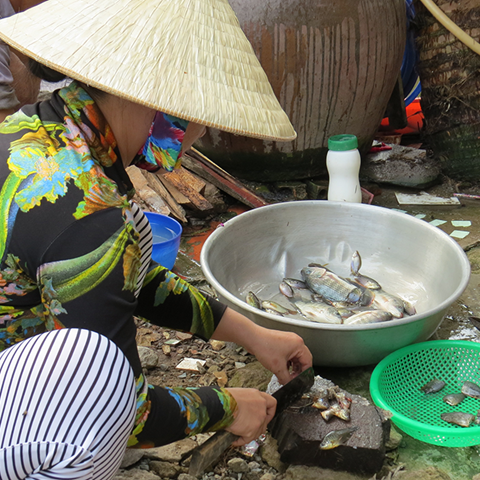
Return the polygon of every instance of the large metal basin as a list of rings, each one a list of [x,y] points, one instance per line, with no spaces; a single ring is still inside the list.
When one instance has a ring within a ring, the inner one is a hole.
[[[204,274],[222,301],[259,324],[268,328],[297,332],[302,337],[314,356],[314,364],[318,366],[356,366],[374,364],[392,352],[407,345],[428,339],[440,325],[449,307],[462,294],[470,278],[470,265],[467,257],[457,242],[439,229],[407,214],[376,206],[322,201],[298,201],[277,204],[252,210],[235,217],[216,229],[206,241],[201,253],[201,263]],[[330,269],[343,276],[349,276],[350,257],[356,249],[362,256],[362,273],[376,279],[387,292],[397,294],[411,301],[415,306],[418,314],[389,322],[354,326],[323,324],[277,316],[253,308],[244,301],[246,293],[251,289],[263,299],[271,299],[278,295],[278,285],[284,277],[300,277],[300,269],[311,262],[327,264]]]

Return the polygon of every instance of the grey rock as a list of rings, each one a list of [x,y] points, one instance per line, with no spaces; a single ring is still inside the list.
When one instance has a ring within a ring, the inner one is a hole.
[[[264,392],[271,378],[272,374],[257,361],[253,362],[249,363],[243,368],[236,370],[234,375],[229,381],[227,386],[232,387],[256,388]]]
[[[179,473],[185,473],[187,472],[182,472],[182,468],[177,465],[169,462],[155,461],[150,461],[150,470],[162,478],[176,478]]]
[[[138,449],[128,448],[126,450],[120,466],[121,470],[131,466],[135,464],[143,458],[146,452],[142,449]]]
[[[240,458],[233,458],[227,462],[228,469],[235,473],[243,473],[248,472],[249,468],[247,462],[244,460]]]
[[[281,461],[280,454],[278,451],[278,446],[277,442],[271,435],[267,435],[264,443],[260,447],[259,451],[262,459],[266,464],[273,468],[277,471],[281,473],[285,472],[287,466]]]
[[[476,475],[471,479],[474,480],[480,480],[480,473]]]
[[[158,356],[156,352],[151,348],[142,346],[138,346],[138,351],[141,363],[143,368],[148,369],[155,368],[158,364]]]
[[[168,462],[179,462],[189,455],[197,445],[197,443],[191,439],[187,438],[171,444],[160,447],[148,449],[145,450],[145,455],[152,459],[162,460]]]
[[[160,477],[148,471],[143,470],[139,469],[130,469],[128,470],[122,470],[117,473],[113,480],[159,480]]]
[[[271,473],[268,472],[266,473],[260,477],[260,480],[275,480],[275,475]]]
[[[432,184],[439,176],[441,172],[441,166],[433,159],[427,157],[425,150],[418,149],[394,144],[390,144],[391,150],[368,154],[363,158],[360,173],[361,180],[379,183],[383,183],[407,187],[418,188],[423,188]]]
[[[419,470],[402,472],[399,479],[404,480],[455,480],[450,477],[447,473],[435,467],[429,467],[424,469]]]
[[[193,476],[186,473],[182,473],[178,476],[178,480],[197,480],[196,477]]]
[[[391,427],[390,434],[385,446],[387,452],[397,449],[400,445],[403,439],[403,436],[393,427]]]
[[[384,462],[386,450],[385,445],[389,436],[390,422],[380,410],[363,397],[340,390],[344,395],[352,400],[350,411],[351,420],[347,422],[336,417],[327,422],[323,418],[320,411],[307,404],[301,399],[295,404],[296,408],[289,409],[278,416],[270,427],[270,433],[278,441],[278,449],[282,462],[289,464],[312,466],[365,474],[374,474],[380,471]],[[330,450],[320,450],[319,446],[325,435],[332,431],[344,429],[352,427],[358,428],[346,443]],[[310,393],[314,393],[316,388],[321,389],[323,385],[329,386],[333,383],[318,376]]]
[[[316,467],[300,466],[290,466],[287,470],[284,476],[284,480],[358,480],[359,478],[357,475],[345,472],[340,472]]]

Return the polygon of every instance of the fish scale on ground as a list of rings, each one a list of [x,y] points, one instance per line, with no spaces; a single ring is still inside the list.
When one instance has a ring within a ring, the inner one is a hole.
[[[294,314],[298,312],[303,318],[311,321],[323,323],[353,325],[382,322],[400,318],[406,315],[414,315],[416,311],[412,304],[404,299],[385,291],[377,281],[359,272],[362,262],[359,252],[355,251],[351,258],[350,269],[353,278],[344,278],[332,271],[324,265],[317,263],[312,263],[301,269],[302,279],[292,278],[284,278],[279,284],[279,291],[296,311],[291,311],[276,302],[271,302],[267,305],[266,301],[259,300],[251,290],[247,295],[246,301],[250,305],[273,314],[285,316]]]

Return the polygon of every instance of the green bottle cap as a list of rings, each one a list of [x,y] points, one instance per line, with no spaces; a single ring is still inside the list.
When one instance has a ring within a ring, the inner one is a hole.
[[[345,151],[352,150],[358,148],[358,141],[356,135],[346,134],[337,135],[333,136],[328,139],[328,146],[329,150],[338,151]]]

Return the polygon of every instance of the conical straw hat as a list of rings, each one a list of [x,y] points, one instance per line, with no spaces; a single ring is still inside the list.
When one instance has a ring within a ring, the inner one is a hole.
[[[17,50],[45,65],[96,88],[175,116],[236,134],[265,139],[284,141],[293,140],[296,134],[286,114],[281,108],[266,75],[227,0],[49,0],[39,5],[0,21],[0,38]]]

